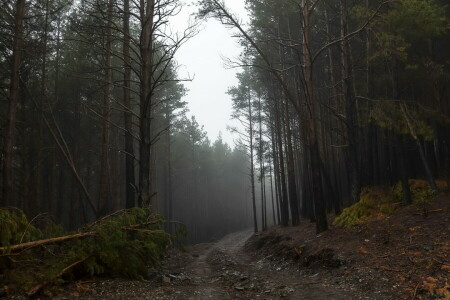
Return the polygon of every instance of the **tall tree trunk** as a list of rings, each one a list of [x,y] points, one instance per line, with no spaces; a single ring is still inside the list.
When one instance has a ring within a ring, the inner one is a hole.
[[[250,177],[251,183],[252,201],[253,213],[254,233],[258,232],[257,215],[257,213],[255,192],[254,159],[253,126],[253,115],[251,98],[250,89],[249,87],[248,94],[248,105],[249,127],[249,141],[250,163]]]
[[[100,215],[104,215],[107,214],[110,204],[110,155],[109,151],[110,143],[110,119],[111,103],[110,98],[111,94],[112,76],[111,62],[112,56],[112,35],[111,31],[113,14],[113,1],[109,0],[108,4],[106,40],[104,62],[104,79],[105,81],[103,91],[102,116],[103,119],[102,130],[101,163],[100,168],[100,192],[98,206],[97,210]]]
[[[165,107],[165,119],[168,124],[168,128],[166,134],[166,158],[165,175],[164,173],[165,179],[165,196],[164,200],[165,216],[168,221],[173,221],[173,214],[172,179],[172,172],[171,141],[172,143],[171,134],[171,119],[172,117],[170,109],[170,105],[167,103]],[[169,233],[173,233],[172,227],[172,223],[169,223],[167,227],[169,232]]]
[[[48,177],[49,185],[48,183],[49,189],[48,193],[50,194],[49,200],[53,205],[53,211],[49,210],[51,214],[56,213],[54,214],[59,215],[58,199],[58,184],[57,180],[58,176],[58,170],[55,166],[57,163],[57,150],[52,147],[49,166],[48,164],[47,169]],[[56,106],[59,101],[59,82],[60,70],[61,48],[61,17],[59,16],[57,20],[57,25],[56,48],[56,59],[54,63],[55,76],[54,81],[54,105]],[[59,173],[62,174],[62,172]]]
[[[0,199],[0,206],[13,205],[14,198],[14,174],[13,170],[14,154],[14,147],[16,135],[17,108],[20,96],[19,84],[20,80],[21,55],[23,39],[23,24],[25,9],[25,0],[17,0],[16,5],[16,9],[14,19],[14,31],[12,51],[12,65],[9,95],[9,104],[6,118],[5,141],[3,163],[3,176],[2,199]]]
[[[335,64],[335,56],[333,51],[333,47],[328,47],[328,52],[329,78],[331,86],[331,92],[332,94],[330,98],[331,103],[330,107],[334,106],[337,111],[338,111],[340,99],[338,90],[334,64]],[[336,215],[340,215],[341,211],[340,203],[341,201],[339,193],[334,193],[333,198],[333,205]],[[325,10],[326,27],[327,33],[328,42],[332,42],[330,23],[328,17],[328,10]],[[331,156],[332,166],[337,170],[336,159],[335,160],[336,155],[335,150],[332,150]],[[333,136],[333,130],[330,133],[330,143],[332,146],[334,141]],[[337,191],[339,187],[335,186],[335,190]],[[336,172],[334,171],[329,174],[335,174]]]
[[[261,95],[258,95],[258,112],[259,134],[259,154],[260,174],[260,178],[261,200],[261,219],[262,229],[263,231],[267,229],[266,215],[265,190],[265,174],[263,158],[264,158],[263,142],[262,127],[262,112]]]
[[[130,0],[124,0],[123,31],[124,31],[123,44],[124,74],[123,103],[125,110],[124,114],[125,140],[125,168],[126,200],[126,208],[131,208],[136,206],[136,202],[135,195],[136,191],[135,172],[135,159],[133,141],[134,143],[133,136],[131,95],[131,67],[130,44],[131,39],[130,34]]]
[[[312,58],[311,54],[310,23],[310,15],[311,13],[308,0],[302,0],[302,5],[303,37],[302,46],[303,68],[305,84],[305,95],[307,107],[308,135],[307,133],[310,149],[313,187],[314,203],[316,222],[316,231],[319,233],[328,229],[328,224],[325,204],[322,187],[323,188],[321,172],[321,161],[319,143],[318,143],[314,109],[314,95],[313,72]]]
[[[43,113],[46,100],[47,74],[47,52],[48,32],[49,4],[49,0],[45,1],[45,7],[44,30],[42,36],[42,43],[43,47],[41,71],[41,94],[38,111],[38,124],[37,147],[36,151],[37,155],[36,163],[35,182],[35,207],[39,208],[39,212],[50,212],[50,207],[51,203],[50,199],[47,199],[47,203],[43,203],[43,180],[44,176],[43,172],[43,153],[42,148],[44,144],[44,128]]]
[[[288,197],[288,193],[286,181],[285,165],[283,149],[282,135],[282,131],[281,126],[282,126],[278,101],[275,101],[275,111],[276,119],[275,124],[276,130],[275,135],[277,139],[276,143],[278,148],[278,160],[277,158],[279,169],[279,173],[281,185],[280,212],[281,210],[281,223],[284,227],[289,225],[289,218]]]
[[[151,194],[152,190],[150,173],[152,140],[151,136],[153,87],[152,79],[153,71],[153,32],[155,0],[140,0],[140,14],[142,30],[140,38],[140,57],[141,61],[140,84],[140,117],[139,124],[140,128],[139,157],[139,197],[138,202],[139,206],[147,206],[151,205]]]
[[[277,224],[276,217],[276,211],[275,207],[276,199],[274,193],[274,189],[273,182],[274,178],[273,173],[272,161],[270,158],[273,155],[270,155],[269,158],[269,166],[270,182],[271,200],[273,223],[275,225]],[[276,194],[276,191],[275,192]]]
[[[288,177],[289,199],[290,209],[291,215],[292,225],[295,226],[299,225],[300,221],[299,213],[297,192],[295,171],[293,150],[292,141],[292,135],[290,126],[289,107],[287,100],[285,102],[285,120],[286,145],[285,143],[287,165],[286,163]]]
[[[277,144],[277,142],[275,136],[275,130],[276,132],[275,123],[276,122],[273,118],[273,112],[271,112],[271,118],[272,122],[271,131],[272,149],[272,152],[274,167],[275,191],[276,197],[277,219],[276,225],[277,224],[281,224],[281,209],[280,200],[282,196],[281,186],[280,173],[280,169],[278,161]]]
[[[347,0],[341,0],[341,36],[343,40],[341,44],[342,60],[342,82],[343,86],[342,91],[344,95],[345,102],[346,122],[347,139],[348,143],[347,152],[347,162],[349,173],[351,203],[355,203],[359,200],[361,188],[360,179],[358,160],[356,127],[355,116],[356,116],[355,109],[355,101],[353,83],[351,78],[352,74],[352,69],[350,55],[350,46],[347,38],[343,38],[348,35],[348,26],[347,22],[348,18],[347,13]]]

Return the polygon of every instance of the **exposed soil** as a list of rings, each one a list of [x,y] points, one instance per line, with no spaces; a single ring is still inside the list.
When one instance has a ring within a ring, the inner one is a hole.
[[[332,228],[321,235],[315,235],[314,224],[305,223],[293,228],[275,228],[264,233],[256,235],[247,242],[246,250],[275,261],[283,260],[293,263],[306,275],[317,274],[317,280],[332,285],[347,286],[367,295],[371,299],[450,299],[450,199],[446,196],[438,196],[428,209],[429,215],[425,218],[415,205],[404,207],[388,218],[384,217],[367,221],[351,229]]]
[[[450,299],[449,273],[450,237],[450,198],[440,196],[433,204],[427,219],[418,213],[415,206],[405,207],[388,219],[372,220],[351,229],[332,228],[326,233],[316,236],[314,224],[305,222],[297,227],[283,228],[279,227],[254,235],[249,231],[234,233],[215,243],[194,245],[184,253],[175,251],[170,254],[163,270],[149,270],[150,280],[140,281],[97,279],[77,282],[66,287],[65,291],[55,296],[45,293],[53,299],[181,299],[306,299],[310,300],[387,299]],[[26,299],[17,295],[9,299]]]

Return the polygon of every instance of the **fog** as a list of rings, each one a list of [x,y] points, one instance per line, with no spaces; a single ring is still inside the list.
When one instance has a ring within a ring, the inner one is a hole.
[[[226,27],[216,20],[211,19],[201,21],[198,28],[198,34],[190,39],[176,54],[176,59],[179,66],[178,73],[181,79],[193,79],[183,83],[188,90],[187,94],[183,99],[188,102],[189,114],[196,117],[198,121],[204,128],[211,140],[215,139],[221,134],[224,141],[233,146],[236,136],[227,130],[227,126],[236,126],[240,125],[231,119],[232,105],[229,97],[226,93],[229,88],[237,84],[236,73],[241,70],[237,68],[227,68],[224,60],[229,59],[237,61],[243,49],[237,39],[232,36],[236,32]],[[170,20],[172,28],[179,33],[184,30],[189,22],[197,22],[194,15],[198,9],[191,1],[185,0],[181,12]],[[239,18],[244,23],[248,22],[249,17],[243,0],[227,0],[226,4]]]

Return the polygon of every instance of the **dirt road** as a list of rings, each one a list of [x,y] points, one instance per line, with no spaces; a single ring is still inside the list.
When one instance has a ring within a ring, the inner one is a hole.
[[[179,281],[168,282],[156,289],[157,299],[225,299],[299,299],[317,300],[321,299],[333,300],[364,299],[350,291],[345,291],[333,286],[324,284],[315,276],[306,276],[295,270],[288,267],[289,263],[281,263],[276,264],[265,259],[258,259],[251,257],[242,250],[247,239],[252,235],[252,231],[244,231],[228,235],[214,244],[201,244],[190,248],[189,252],[195,259],[185,267]]]
[[[242,249],[245,243],[252,234],[251,230],[228,235],[216,243],[201,244],[190,247],[186,253],[173,255],[169,260],[163,275],[156,271],[153,280],[147,281],[109,280],[100,279],[94,281],[80,282],[68,288],[66,292],[53,299],[86,299],[95,300],[104,299],[113,300],[117,299],[130,300],[140,299],[181,300],[197,300],[212,299],[217,300],[240,299],[254,299],[331,300],[384,299],[372,296],[360,296],[364,294],[353,290],[348,285],[342,286],[337,282],[324,281],[319,274],[307,274],[295,268],[291,262],[274,261],[269,258],[261,258],[251,257]]]

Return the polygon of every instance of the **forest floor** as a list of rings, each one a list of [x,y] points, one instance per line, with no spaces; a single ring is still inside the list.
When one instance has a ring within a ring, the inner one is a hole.
[[[152,279],[145,281],[113,280],[105,279],[83,280],[66,286],[64,291],[52,299],[125,299],[129,300],[140,299],[224,299],[305,299],[309,300],[390,299],[450,299],[450,201],[448,197],[440,196],[432,204],[428,217],[423,217],[413,205],[402,208],[389,218],[371,220],[350,229],[333,228],[322,234],[316,236],[314,225],[305,221],[300,226],[287,228],[277,227],[255,235],[250,230],[231,234],[217,242],[192,246],[185,252],[174,251],[170,253],[163,271],[151,270]]]

